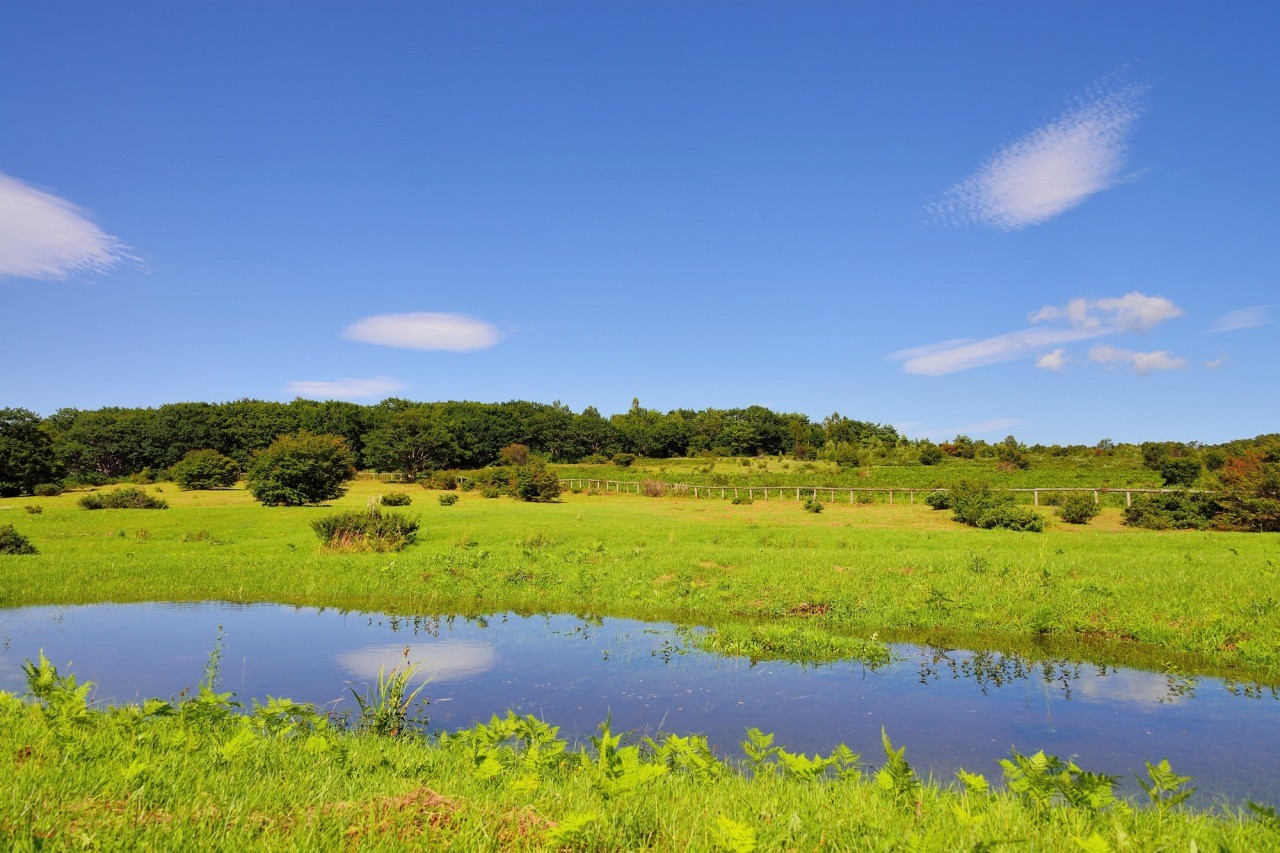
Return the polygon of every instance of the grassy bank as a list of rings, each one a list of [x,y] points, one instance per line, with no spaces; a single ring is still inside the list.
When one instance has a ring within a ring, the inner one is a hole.
[[[832,504],[815,516],[789,500],[734,506],[726,501],[569,494],[557,505],[526,504],[465,493],[454,507],[439,506],[436,493],[412,488],[415,503],[405,511],[420,518],[419,545],[394,554],[337,554],[321,550],[308,524],[328,508],[261,508],[244,491],[184,492],[164,485],[169,510],[82,510],[73,495],[0,500],[0,523],[13,523],[39,547],[39,555],[3,557],[0,606],[111,601],[223,599],[337,606],[404,613],[575,612],[700,624],[765,619],[827,632],[911,639],[1061,653],[1085,645],[1092,657],[1275,682],[1280,679],[1280,538],[1275,535],[1144,531],[1120,527],[1118,510],[1109,509],[1086,527],[1055,523],[1041,535],[969,529],[924,506]],[[389,486],[363,479],[337,505],[356,508]],[[22,505],[40,505],[44,512],[25,515]]]
[[[1135,781],[1104,777],[1039,756],[1012,758],[1005,770],[1006,789],[993,792],[981,777],[920,783],[900,745],[862,760],[845,750],[809,757],[790,753],[750,731],[738,763],[728,765],[696,738],[669,737],[638,745],[603,730],[592,748],[578,750],[561,741],[545,722],[512,716],[437,739],[338,729],[310,708],[277,699],[248,713],[237,713],[226,696],[205,688],[184,701],[105,709],[87,708],[82,687],[45,669],[33,683],[42,704],[0,693],[0,775],[7,780],[0,802],[0,846],[11,850],[78,849],[545,849],[549,850],[978,849],[1011,844],[1026,849],[1268,849],[1280,844],[1280,821],[1264,807],[1251,812],[1189,813],[1177,801],[1189,783],[1156,771],[1164,785],[1148,808],[1133,810],[1116,793],[1146,797]]]

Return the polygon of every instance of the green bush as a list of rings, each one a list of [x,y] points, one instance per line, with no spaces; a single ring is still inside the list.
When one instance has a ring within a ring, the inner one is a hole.
[[[526,464],[517,466],[512,473],[509,492],[512,496],[528,502],[550,502],[559,498],[562,489],[557,475],[540,460],[532,459]]]
[[[944,510],[952,508],[952,499],[949,491],[936,490],[929,493],[925,498],[925,503],[935,510]]]
[[[1193,485],[1200,475],[1203,466],[1199,459],[1192,457],[1166,457],[1159,462],[1157,469],[1166,485],[1172,487]]]
[[[42,514],[44,508],[40,505],[25,505],[23,508],[26,513],[31,514]]]
[[[438,497],[439,504],[442,506],[452,506],[459,500],[459,496],[456,494],[450,493],[452,494],[445,494]]]
[[[919,459],[921,464],[927,466],[935,465],[941,462],[945,455],[941,449],[936,444],[928,443],[920,448]]]
[[[400,551],[414,542],[419,525],[417,521],[396,513],[385,513],[375,507],[364,511],[352,511],[336,513],[311,522],[311,526],[326,547],[334,550],[351,551]]]
[[[822,512],[824,508],[824,504],[817,499],[811,496],[804,501],[803,506],[805,511],[817,514]]]
[[[750,496],[740,495],[732,498],[730,502],[734,505],[749,505],[753,503],[753,500]]]
[[[456,474],[451,471],[431,471],[420,479],[420,484],[423,489],[443,490],[447,491],[457,489],[460,484]],[[465,491],[467,487],[464,482],[462,485]]]
[[[952,512],[955,520],[970,526],[978,526],[980,518],[987,513],[1013,503],[1013,498],[1011,494],[997,491],[988,483],[969,480],[960,480],[950,488]]]
[[[1085,524],[1100,513],[1100,509],[1089,494],[1073,493],[1063,498],[1058,509],[1059,517],[1064,521],[1074,524]]]
[[[50,483],[42,483],[35,486],[33,490],[33,495],[43,497],[49,497],[61,495],[64,491],[64,487],[62,483],[52,482]]]
[[[0,554],[27,555],[39,553],[27,537],[17,531],[13,525],[0,525]]]
[[[633,454],[620,452],[613,455],[612,462],[616,465],[624,468],[629,467],[635,462],[637,457]]]
[[[1123,511],[1123,521],[1125,525],[1154,529],[1206,529],[1218,513],[1220,508],[1214,499],[1206,495],[1181,491],[1177,492],[1138,495]]]
[[[482,485],[480,489],[482,497],[489,499],[495,499],[501,497],[503,493],[502,489],[495,485]]]
[[[346,491],[346,483],[355,477],[354,458],[344,439],[334,435],[316,434],[303,431],[293,435],[280,436],[269,446],[256,454],[248,475],[248,489],[258,501],[267,506],[316,504],[342,496]]]
[[[230,487],[235,485],[240,473],[240,465],[234,460],[212,449],[192,450],[170,469],[169,476],[183,490],[204,490]]]
[[[411,505],[412,501],[410,494],[400,492],[391,492],[381,496],[381,504],[387,506],[398,507]]]
[[[79,506],[89,510],[112,509],[168,509],[168,503],[135,486],[123,486],[110,492],[95,492],[82,496],[79,500]]]
[[[607,456],[600,454],[592,454],[583,457],[580,461],[581,464],[592,465],[599,465],[606,464],[610,461]]]
[[[976,526],[985,529],[1001,528],[1014,531],[1031,532],[1044,532],[1045,518],[1030,508],[1016,506],[1010,503],[996,506],[983,513],[978,519]]]

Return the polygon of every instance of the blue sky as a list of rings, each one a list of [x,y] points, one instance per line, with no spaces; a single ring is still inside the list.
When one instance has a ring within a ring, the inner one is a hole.
[[[976,436],[1050,442],[1165,439],[1216,441],[1280,430],[1277,366],[1280,164],[1277,158],[1280,6],[1274,3],[310,3],[254,4],[7,4],[0,12],[0,404],[35,409],[254,398],[534,400],[623,412],[634,397],[655,408],[751,405],[893,423],[914,437]]]

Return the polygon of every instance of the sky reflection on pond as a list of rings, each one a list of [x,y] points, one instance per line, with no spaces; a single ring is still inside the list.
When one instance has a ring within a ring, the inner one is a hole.
[[[610,713],[616,730],[701,732],[724,754],[734,755],[748,725],[774,732],[788,749],[826,752],[843,741],[870,764],[878,763],[881,725],[918,769],[946,782],[958,766],[998,778],[997,760],[1014,748],[1073,757],[1087,769],[1129,776],[1150,761],[1168,758],[1178,772],[1195,776],[1202,808],[1218,798],[1280,801],[1280,701],[1272,688],[1063,660],[1033,661],[1015,655],[895,645],[898,661],[877,669],[846,661],[818,667],[720,657],[691,648],[686,634],[670,625],[569,616],[403,617],[273,605],[152,604],[0,609],[0,689],[22,692],[21,662],[43,651],[56,664],[95,682],[94,699],[107,703],[171,696],[200,682],[215,639],[222,634],[221,685],[245,703],[271,695],[308,701],[340,713],[355,706],[348,687],[359,689],[408,657],[422,665],[432,729],[466,726],[508,709],[545,718],[570,738],[585,738]]]

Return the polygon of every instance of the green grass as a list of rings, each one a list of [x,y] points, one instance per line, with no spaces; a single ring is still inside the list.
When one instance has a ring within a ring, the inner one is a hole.
[[[452,508],[423,499],[409,512],[422,521],[418,545],[396,554],[334,554],[320,548],[308,524],[331,509],[258,507],[244,491],[184,492],[165,486],[169,511],[79,510],[76,495],[0,500],[0,520],[13,522],[41,550],[37,556],[4,556],[0,606],[106,601],[189,600],[270,601],[406,613],[578,612],[702,625],[758,622],[797,625],[840,637],[869,636],[1052,654],[1082,653],[1105,662],[1158,666],[1274,683],[1280,680],[1280,535],[1142,531],[1121,527],[1117,509],[1109,509],[1087,526],[1052,523],[1043,535],[969,529],[924,506],[830,504],[821,516],[806,512],[794,501],[769,500],[736,507],[727,501],[567,494],[562,504],[530,504],[464,493]],[[336,506],[356,509],[387,486],[363,479]],[[20,506],[36,501],[45,508],[40,515],[25,515]]]
[[[668,737],[637,745],[603,728],[590,749],[571,748],[546,722],[511,716],[438,738],[339,730],[310,708],[279,699],[241,714],[206,684],[187,700],[97,710],[84,704],[85,687],[43,666],[32,681],[39,702],[0,693],[0,846],[7,850],[335,849],[532,850],[981,849],[1010,844],[1022,849],[1268,849],[1280,844],[1280,822],[1267,807],[1211,813],[1186,811],[1177,801],[1187,784],[1166,768],[1155,771],[1166,787],[1154,789],[1161,806],[1134,810],[1115,793],[1141,794],[1137,784],[1073,770],[1044,755],[1010,757],[1003,790],[992,791],[980,776],[962,776],[963,785],[917,778],[903,746],[885,741],[885,754],[859,758],[842,747],[823,757],[789,753],[765,734],[749,729],[738,764],[726,764],[698,738]]]

